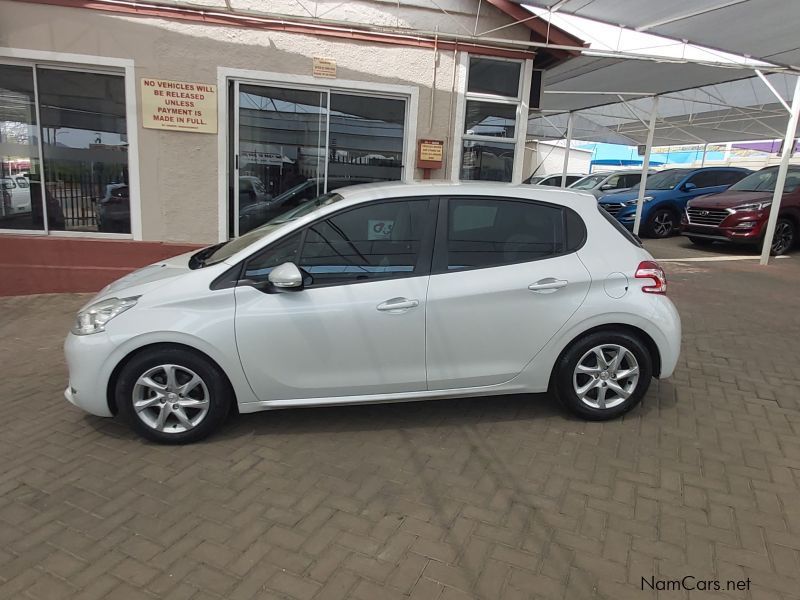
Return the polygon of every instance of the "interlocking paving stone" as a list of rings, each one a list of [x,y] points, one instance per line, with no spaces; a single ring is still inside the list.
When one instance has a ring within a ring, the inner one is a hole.
[[[61,350],[63,336],[86,295],[53,295],[0,299],[0,396],[4,410],[0,438],[0,598],[174,599],[231,598],[362,599],[683,598],[687,593],[642,591],[641,578],[752,579],[750,592],[693,593],[690,597],[776,599],[800,598],[800,318],[800,263],[795,256],[762,270],[755,262],[669,263],[670,293],[683,315],[684,351],[673,379],[654,382],[642,405],[621,420],[591,424],[569,417],[546,395],[284,411],[233,417],[218,435],[199,445],[165,448],[141,441],[119,422],[87,416],[62,399],[66,373]]]

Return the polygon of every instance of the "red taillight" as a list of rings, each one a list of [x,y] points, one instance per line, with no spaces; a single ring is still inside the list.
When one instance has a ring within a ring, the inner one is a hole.
[[[655,294],[666,294],[667,286],[666,276],[663,270],[659,264],[653,261],[644,261],[639,264],[634,278],[641,279],[651,279],[654,285],[646,285],[641,288],[643,292]]]

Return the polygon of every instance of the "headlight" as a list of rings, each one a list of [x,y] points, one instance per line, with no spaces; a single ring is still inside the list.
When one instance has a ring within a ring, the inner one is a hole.
[[[626,205],[636,205],[638,202],[638,197],[637,199],[633,199],[626,202]],[[644,196],[643,198],[643,202],[649,202],[653,200],[655,198],[652,196]]]
[[[772,201],[770,200],[756,203],[752,203],[739,206],[734,208],[733,210],[738,212],[739,211],[745,212],[750,211],[759,211],[771,206]]]
[[[98,302],[80,311],[77,315],[75,323],[70,331],[76,335],[88,335],[104,331],[106,323],[123,312],[134,306],[137,302],[139,296],[126,298],[112,298]]]

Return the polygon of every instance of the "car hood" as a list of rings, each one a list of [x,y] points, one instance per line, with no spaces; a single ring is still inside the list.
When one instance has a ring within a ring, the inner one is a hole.
[[[115,297],[124,298],[122,297],[140,296],[169,282],[175,278],[183,275],[191,271],[188,265],[190,257],[198,251],[194,250],[177,256],[159,261],[136,270],[107,285],[93,298],[84,307],[105,299]]]
[[[772,200],[772,192],[756,191],[757,192],[739,191],[729,191],[703,196],[690,201],[689,206],[703,208],[731,208],[750,203]]]
[[[601,197],[599,201],[602,203],[623,203],[632,200],[636,200],[638,197],[638,189],[628,189],[628,190],[615,193],[607,194]],[[646,189],[644,195],[653,197],[656,200],[667,197],[674,193],[674,190],[652,190]]]

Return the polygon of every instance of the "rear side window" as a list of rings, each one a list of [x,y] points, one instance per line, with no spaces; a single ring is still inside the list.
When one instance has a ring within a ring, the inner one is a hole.
[[[611,215],[598,203],[598,209],[602,216],[624,237],[634,245],[641,248],[642,244],[640,240],[623,226]]]
[[[749,173],[744,172],[732,171],[723,171],[719,173],[719,178],[718,176],[719,185],[731,185],[737,182]]]
[[[448,220],[444,252],[437,270],[453,271],[457,270],[492,267],[535,260],[562,254],[569,243],[576,243],[573,239],[567,241],[564,213],[562,207],[523,201],[486,198],[456,198],[448,201]],[[585,235],[577,224],[573,224],[578,237]]]

